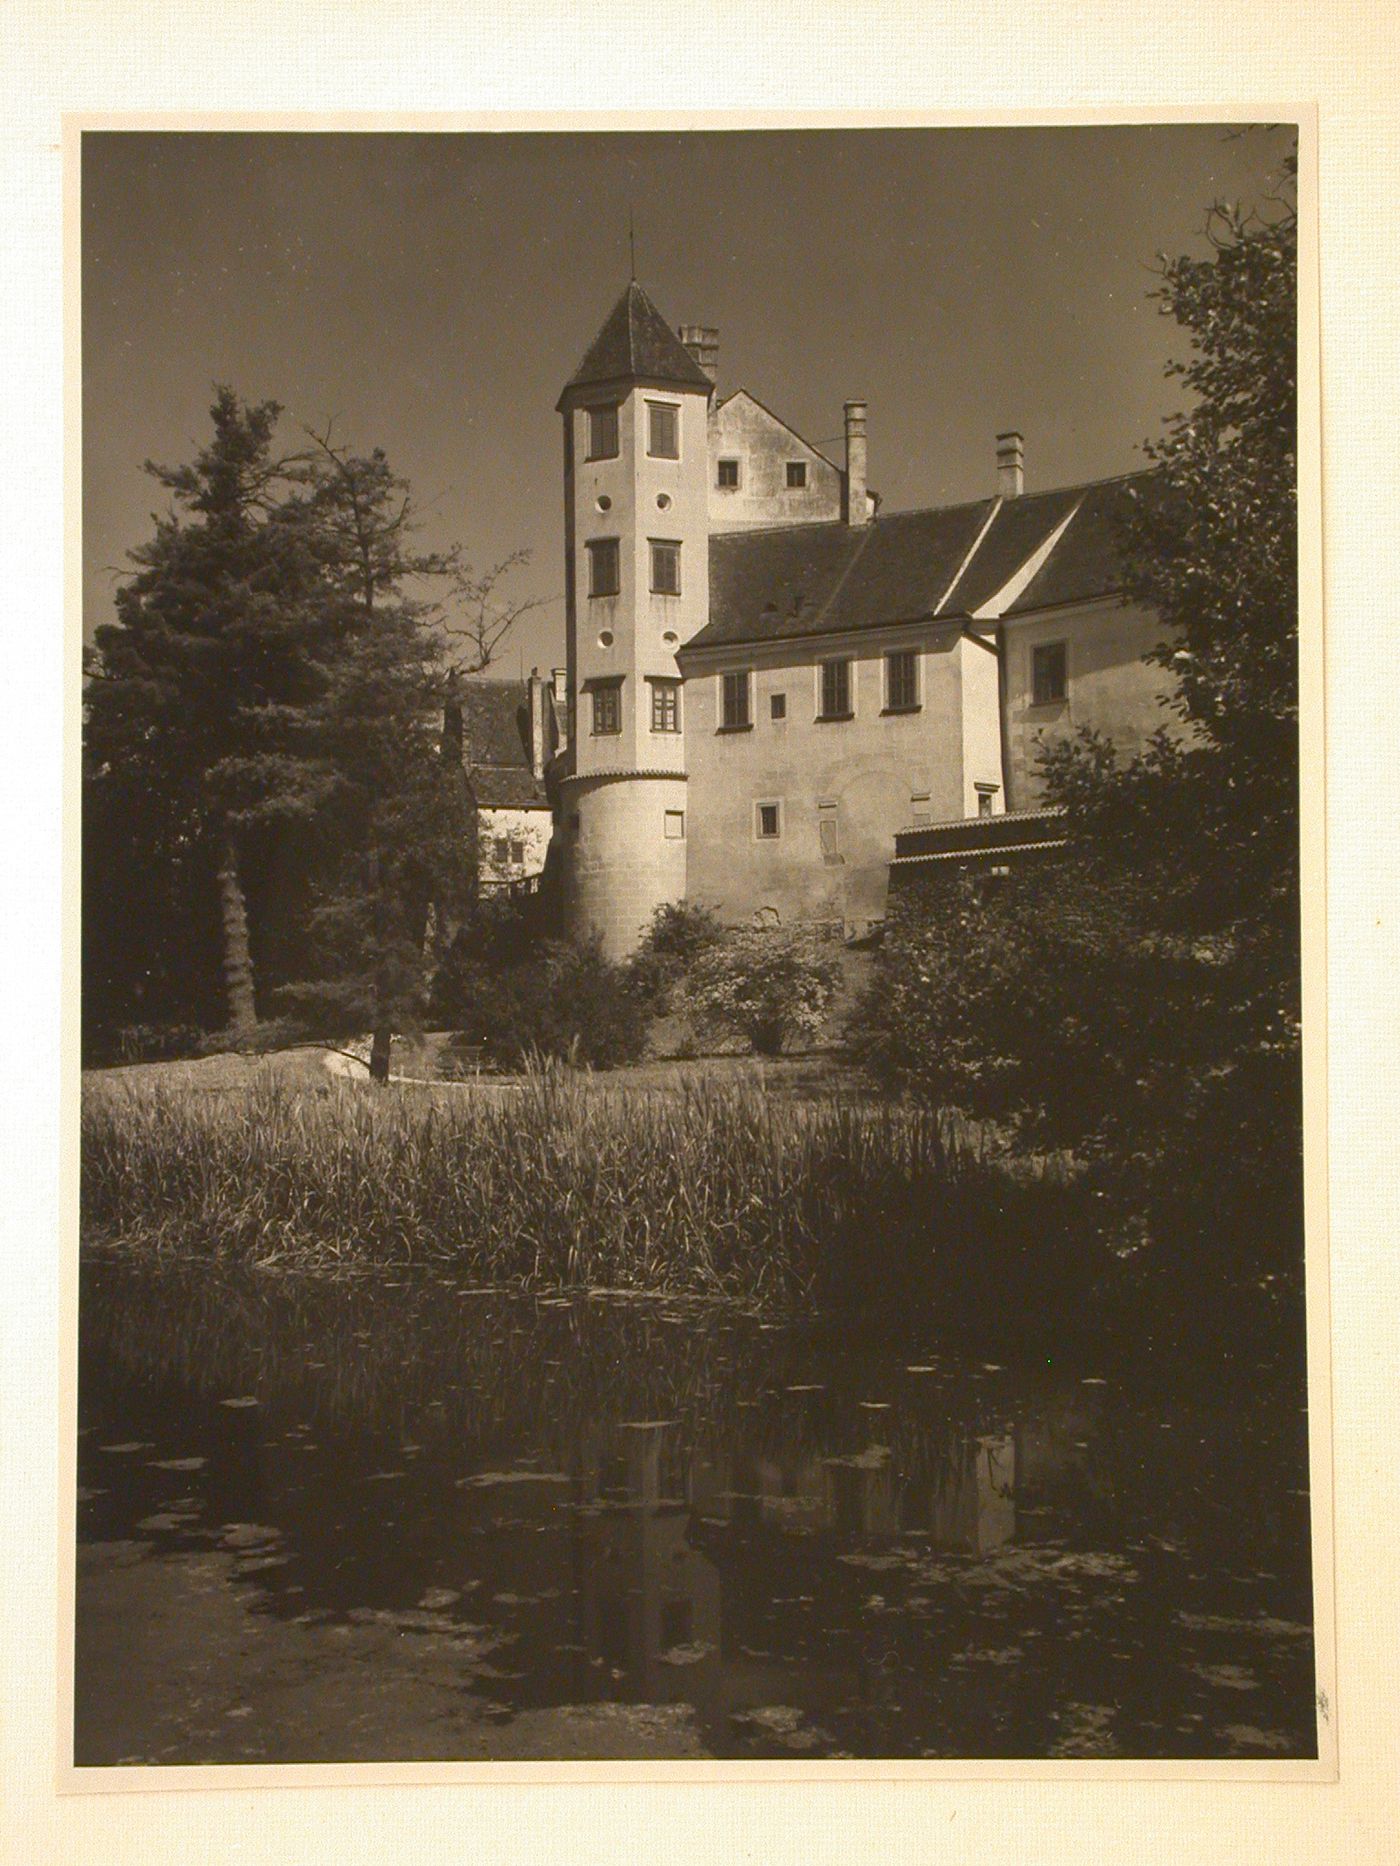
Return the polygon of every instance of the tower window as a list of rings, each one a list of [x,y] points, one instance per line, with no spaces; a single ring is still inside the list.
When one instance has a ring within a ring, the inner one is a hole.
[[[588,431],[588,445],[587,458],[591,460],[616,457],[619,451],[618,436],[618,410],[615,404],[609,406],[592,408],[587,411]]]
[[[1063,702],[1067,694],[1066,644],[1062,641],[1037,645],[1032,649],[1032,703],[1038,706]]]
[[[917,710],[919,705],[918,684],[918,659],[915,650],[889,652],[885,657],[886,675],[886,710],[892,712],[905,712]]]
[[[758,839],[766,840],[779,838],[781,831],[781,805],[777,802],[761,802],[755,805],[755,834]]]
[[[787,715],[786,700],[786,692],[775,692],[770,695],[770,717],[774,720],[785,720]]]
[[[619,541],[615,538],[593,540],[588,543],[589,569],[589,597],[604,597],[618,594],[620,589],[620,568]]]
[[[680,681],[673,679],[654,678],[650,680],[651,692],[651,731],[658,733],[674,733],[679,731],[679,695]]]
[[[667,809],[664,814],[664,834],[666,839],[683,840],[685,835],[684,812],[680,810],[673,810]]]
[[[911,824],[916,825],[928,824],[932,822],[931,805],[931,794],[927,792],[916,792],[911,795]]]
[[[648,455],[655,458],[679,459],[679,407],[673,403],[648,402]]]
[[[677,596],[681,595],[680,570],[681,546],[679,542],[652,539],[650,543],[651,563],[651,579],[650,586],[653,593]]]
[[[850,660],[842,658],[822,662],[820,666],[820,707],[818,717],[825,720],[847,719],[851,717]]]
[[[786,485],[788,489],[805,489],[807,485],[807,465],[805,461],[788,461],[786,465]]]
[[[722,694],[721,727],[725,730],[740,730],[750,726],[750,677],[747,670],[724,674],[722,678]]]
[[[593,687],[591,691],[592,707],[592,731],[595,736],[617,735],[621,729],[620,682],[610,682]]]
[[[717,478],[716,483],[719,488],[729,490],[738,489],[740,485],[740,461],[736,458],[721,458],[717,464]]]

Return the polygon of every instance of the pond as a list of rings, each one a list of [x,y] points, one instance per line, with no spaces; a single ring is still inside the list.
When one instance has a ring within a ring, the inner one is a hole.
[[[1316,1754],[1305,1415],[1296,1392],[1257,1382],[1186,1391],[1085,1366],[1010,1366],[837,1325],[773,1326],[715,1309],[611,1297],[507,1298],[431,1276],[348,1281],[226,1275],[207,1266],[157,1272],[104,1263],[84,1266],[81,1333],[75,1759],[80,1765],[456,1759],[1298,1757]]]

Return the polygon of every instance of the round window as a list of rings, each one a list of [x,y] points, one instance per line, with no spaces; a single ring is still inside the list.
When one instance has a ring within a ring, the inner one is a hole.
[[[679,638],[675,630],[668,630],[663,632],[662,639],[665,644],[670,645],[677,644]]]
[[[608,512],[611,508],[612,502],[610,496],[603,494],[598,497],[596,504],[598,512]]]
[[[672,501],[670,495],[665,493],[659,493],[656,502],[659,509],[664,511],[670,508]]]
[[[601,648],[609,648],[613,645],[614,639],[614,633],[610,630],[602,630],[598,637],[598,643]]]

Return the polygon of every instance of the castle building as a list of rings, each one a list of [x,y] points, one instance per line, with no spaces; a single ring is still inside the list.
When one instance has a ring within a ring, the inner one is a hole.
[[[1115,517],[1143,476],[1027,493],[1021,435],[999,434],[989,496],[934,510],[883,513],[867,482],[867,405],[845,401],[845,462],[837,465],[744,389],[717,395],[718,332],[702,325],[671,329],[636,281],[630,283],[559,397],[564,433],[567,743],[552,772],[556,802],[551,859],[568,928],[599,933],[609,956],[630,952],[657,905],[686,898],[715,907],[726,920],[816,924],[851,939],[872,931],[884,915],[897,836],[1006,815],[1036,815],[1038,742],[1094,726],[1131,756],[1163,722],[1167,675],[1143,659],[1162,633],[1152,614],[1126,604],[1114,547]],[[939,859],[925,834],[917,860]],[[993,842],[1016,847],[1011,823]]]

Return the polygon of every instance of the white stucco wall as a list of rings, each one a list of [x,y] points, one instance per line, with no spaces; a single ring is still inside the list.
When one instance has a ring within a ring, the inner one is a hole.
[[[990,719],[969,735],[979,750],[996,736],[995,686],[986,689],[984,662],[996,669],[990,654],[962,640],[957,626],[924,624],[856,644],[832,642],[829,650],[852,655],[853,719],[837,722],[817,721],[818,655],[812,643],[788,643],[686,657],[687,740],[690,777],[689,895],[735,922],[769,911],[781,921],[839,921],[848,932],[862,933],[884,914],[894,834],[917,811],[936,821],[965,815],[963,688],[965,668],[972,668],[975,705],[991,705]],[[914,647],[920,653],[920,710],[911,714],[885,711],[885,651]],[[744,666],[752,668],[752,730],[721,731],[721,672]],[[756,806],[767,801],[780,807],[780,835],[771,841],[757,835]],[[821,841],[823,817],[833,818],[837,861],[827,860]],[[786,695],[787,717],[775,722],[769,704],[775,691]]]
[[[1010,809],[1034,808],[1042,798],[1037,766],[1038,744],[1071,737],[1083,727],[1095,729],[1114,742],[1122,760],[1136,755],[1159,726],[1176,726],[1176,715],[1161,703],[1174,687],[1167,671],[1145,661],[1144,655],[1163,638],[1162,624],[1154,615],[1114,599],[1004,623],[1005,687],[1004,709]],[[1039,706],[1033,704],[1032,662],[1035,645],[1065,642],[1067,685],[1065,701]]]
[[[709,528],[716,533],[766,525],[784,525],[834,520],[842,516],[842,475],[839,469],[783,424],[745,391],[740,390],[711,414],[709,429]],[[718,486],[718,460],[737,459],[741,483],[729,490]],[[800,461],[806,465],[807,487],[790,489],[785,482],[788,461]]]
[[[551,836],[552,820],[548,806],[533,808],[483,807],[478,814],[478,881],[481,888],[488,889],[542,873]],[[522,859],[517,862],[498,859],[495,846],[502,836],[509,842],[522,844]]]

